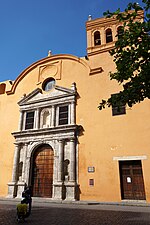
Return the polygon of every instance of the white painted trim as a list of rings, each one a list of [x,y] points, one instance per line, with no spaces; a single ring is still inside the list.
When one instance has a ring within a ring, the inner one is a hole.
[[[147,158],[147,156],[145,155],[141,156],[127,156],[117,157],[113,157],[113,160],[121,161],[134,160],[146,160]]]

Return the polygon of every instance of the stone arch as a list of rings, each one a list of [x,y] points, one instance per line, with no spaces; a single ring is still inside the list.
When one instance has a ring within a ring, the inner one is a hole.
[[[54,142],[52,141],[40,141],[38,142],[34,142],[30,144],[30,147],[28,147],[28,151],[27,156],[28,158],[32,158],[33,155],[36,150],[36,149],[45,144],[49,145],[54,151],[55,154]]]
[[[123,33],[123,29],[124,29],[122,25],[120,25],[117,27],[117,31],[118,39],[122,37]]]
[[[101,45],[101,36],[100,31],[96,30],[94,33],[94,46]]]

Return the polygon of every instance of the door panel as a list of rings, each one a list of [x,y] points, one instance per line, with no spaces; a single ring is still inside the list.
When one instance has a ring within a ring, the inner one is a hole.
[[[33,192],[33,196],[36,197],[52,197],[52,193],[53,175],[53,151],[51,147],[47,145],[45,145],[36,150],[36,151],[33,157],[33,169],[32,178]]]
[[[143,200],[145,200],[145,194],[144,183],[143,178],[141,161],[139,160],[136,161],[123,161],[119,162],[120,174],[121,191],[122,199]]]

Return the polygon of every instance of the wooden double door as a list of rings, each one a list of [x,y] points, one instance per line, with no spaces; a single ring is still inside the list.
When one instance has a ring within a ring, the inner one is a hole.
[[[42,146],[36,150],[33,156],[32,178],[32,184],[33,196],[36,197],[47,197],[51,198],[52,196],[53,175],[53,164],[54,158],[53,149],[48,145],[44,145]]]
[[[142,169],[141,161],[140,160],[136,160],[134,161],[120,161],[119,164],[120,171],[120,175],[121,191],[122,199],[137,200],[144,200],[146,199],[145,192],[143,176]]]

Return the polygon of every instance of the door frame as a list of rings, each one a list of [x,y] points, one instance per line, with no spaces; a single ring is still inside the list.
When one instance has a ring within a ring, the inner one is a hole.
[[[140,160],[124,160],[120,161],[119,162],[119,167],[120,183],[121,199],[124,200],[146,200],[146,196],[145,189],[143,173],[142,165],[142,161]],[[140,183],[137,182],[137,180],[140,180]],[[126,168],[122,168],[125,166],[126,166]],[[128,197],[126,196],[124,195],[128,195]],[[134,172],[135,170],[136,172],[136,173]],[[124,173],[123,171],[124,169]],[[138,189],[140,190],[137,190]],[[141,194],[138,194],[139,193]]]

